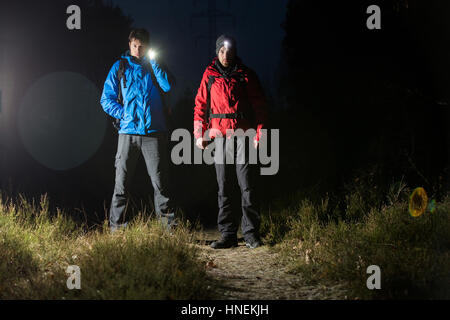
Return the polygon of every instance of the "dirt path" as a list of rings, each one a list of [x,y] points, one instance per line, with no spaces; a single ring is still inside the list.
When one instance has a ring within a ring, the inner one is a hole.
[[[302,281],[301,277],[287,273],[286,267],[281,264],[278,254],[267,245],[256,249],[249,250],[241,238],[239,242],[239,247],[230,249],[215,250],[209,247],[210,242],[219,238],[219,232],[212,230],[208,230],[198,234],[199,244],[206,265],[207,273],[214,279],[218,280],[222,284],[217,287],[215,299],[247,300],[277,300],[281,299],[292,300],[323,299],[343,299],[346,295],[339,286],[330,287],[308,286]]]

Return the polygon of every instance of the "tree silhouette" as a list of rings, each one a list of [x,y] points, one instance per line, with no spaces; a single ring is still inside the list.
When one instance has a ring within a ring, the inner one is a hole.
[[[287,140],[283,158],[297,159],[298,165],[291,165],[304,184],[326,181],[332,187],[337,187],[342,181],[347,180],[359,169],[368,170],[368,166],[378,166],[386,183],[406,173],[412,183],[427,184],[422,177],[427,177],[429,190],[448,163],[445,113],[438,99],[449,96],[445,92],[437,93],[435,88],[448,86],[448,80],[442,77],[439,84],[435,81],[437,70],[430,69],[430,62],[449,50],[448,45],[440,44],[432,54],[427,47],[432,45],[436,47],[439,40],[433,33],[443,33],[434,20],[450,10],[449,6],[429,8],[417,1],[406,1],[382,2],[382,30],[373,31],[366,29],[366,9],[371,3],[320,2],[309,0],[290,0],[285,23],[286,35],[283,44],[279,94],[288,106],[288,111],[278,113],[279,123]],[[424,42],[423,33],[431,36]],[[433,118],[435,122],[425,121]]]
[[[6,48],[11,53],[9,63],[13,65],[15,82],[9,106],[12,115],[8,129],[11,133],[5,171],[6,176],[2,177],[2,188],[11,180],[16,192],[24,192],[30,196],[38,196],[43,193],[48,193],[53,200],[52,205],[85,207],[94,210],[103,218],[103,200],[109,199],[114,179],[114,158],[117,136],[113,128],[109,126],[102,145],[95,155],[85,164],[77,168],[63,172],[56,172],[43,167],[34,161],[25,150],[18,133],[17,123],[18,109],[24,94],[37,79],[52,72],[65,71],[75,72],[83,75],[93,82],[100,91],[108,72],[112,65],[127,48],[129,33],[133,22],[131,18],[124,15],[120,8],[100,0],[52,1],[38,1],[0,2],[0,10],[2,33],[7,39]],[[69,16],[65,10],[71,5],[78,5],[81,9],[81,30],[67,30],[66,21]],[[84,130],[81,122],[78,130]]]

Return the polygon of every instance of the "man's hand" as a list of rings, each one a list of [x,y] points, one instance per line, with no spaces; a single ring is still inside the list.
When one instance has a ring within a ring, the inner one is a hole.
[[[196,146],[201,149],[205,149],[208,144],[208,141],[206,141],[201,137],[196,140]]]
[[[259,145],[259,141],[257,140],[253,140],[253,144],[255,149],[257,149]]]

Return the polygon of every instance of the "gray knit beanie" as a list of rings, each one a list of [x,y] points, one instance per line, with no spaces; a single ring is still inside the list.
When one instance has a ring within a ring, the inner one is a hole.
[[[220,50],[225,44],[227,41],[227,46],[228,44],[230,48],[233,48],[237,53],[236,40],[232,37],[228,35],[224,34],[220,36],[219,36],[216,42],[216,54],[217,56]]]

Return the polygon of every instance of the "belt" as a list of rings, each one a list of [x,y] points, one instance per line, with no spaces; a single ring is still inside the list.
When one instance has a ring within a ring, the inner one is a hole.
[[[237,113],[219,114],[210,114],[209,118],[211,119],[215,118],[224,119],[244,119],[244,113],[242,112],[237,112]]]

